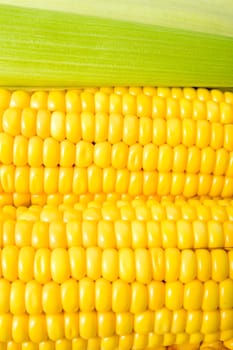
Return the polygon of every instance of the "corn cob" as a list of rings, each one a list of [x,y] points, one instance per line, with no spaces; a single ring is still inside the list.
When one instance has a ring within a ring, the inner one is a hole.
[[[220,340],[228,344],[233,337],[232,321],[233,317],[233,283],[232,200],[191,200],[163,198],[162,200],[138,198],[132,200],[128,198],[116,199],[112,198],[107,200],[83,201],[74,205],[19,207],[4,206],[1,210],[1,258],[0,341],[10,344],[6,349],[13,347],[14,342],[25,344],[25,348],[40,349],[131,349],[152,349],[160,346],[179,345],[186,343],[197,346],[202,342],[206,344],[214,343]],[[179,235],[175,233],[177,227]]]
[[[48,197],[62,195],[61,201],[66,197],[73,198],[74,203],[78,195],[89,193],[128,193],[132,195],[183,195],[187,197],[206,195],[228,197],[233,196],[233,144],[231,135],[233,131],[233,94],[229,92],[224,93],[218,90],[165,88],[101,88],[94,89],[59,91],[39,91],[32,93],[21,91],[11,92],[1,89],[0,98],[1,124],[0,143],[0,160],[2,165],[0,175],[0,203],[20,205],[42,204]]]

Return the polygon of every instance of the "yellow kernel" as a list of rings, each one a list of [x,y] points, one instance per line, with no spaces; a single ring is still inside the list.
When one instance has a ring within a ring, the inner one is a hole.
[[[61,312],[62,308],[61,300],[60,295],[60,287],[57,283],[53,282],[49,282],[44,285],[42,289],[42,303],[43,311],[47,314],[55,314]]]
[[[152,120],[151,118],[141,117],[139,121],[139,135],[138,139],[139,143],[146,146],[148,144],[152,141]]]
[[[117,280],[113,282],[112,287],[112,310],[115,312],[124,312],[129,311],[130,306],[131,296],[130,285],[124,281],[121,280]]]
[[[163,309],[158,310],[155,312],[154,331],[157,334],[164,334],[169,333],[171,329],[172,317],[172,312],[166,308],[161,308]]]
[[[129,283],[132,283],[135,279],[136,276],[134,275],[136,274],[135,267],[135,260],[134,253],[131,249],[127,248],[123,248],[119,250],[119,277],[123,280]]]
[[[49,249],[45,249],[41,248],[36,251],[34,261],[34,275],[36,280],[41,283],[45,283],[49,282],[51,278],[50,269],[50,256],[51,254]]]
[[[97,318],[98,329],[98,333],[99,337],[104,338],[110,337],[114,335],[115,331],[115,314],[112,312],[105,312],[103,313],[99,312]]]
[[[28,107],[30,102],[30,96],[28,92],[20,90],[18,90],[13,92],[12,92],[10,100],[10,107],[14,107],[23,108]]]
[[[232,299],[233,291],[233,280],[229,278],[220,282],[219,287],[219,308],[222,309],[232,309],[233,305],[233,297]]]
[[[183,301],[184,309],[189,310],[197,310],[201,309],[202,301],[203,290],[203,286],[201,282],[197,280],[194,280],[184,285],[184,299]]]
[[[165,284],[162,282],[153,281],[148,284],[148,308],[153,311],[155,311],[161,308],[165,305]]]
[[[215,101],[211,100],[206,102],[207,114],[207,120],[209,120],[211,122],[219,122],[220,120],[220,112],[219,103],[218,103]]]
[[[135,314],[134,321],[134,331],[140,334],[144,334],[146,335],[151,332],[153,331],[154,323],[154,313],[148,310],[144,312],[136,315]]]
[[[46,167],[55,167],[59,164],[60,146],[57,140],[54,139],[49,137],[44,140],[43,151],[43,162]]]
[[[122,111],[122,98],[121,94],[113,93],[109,95],[109,110],[110,114],[113,113],[119,113],[119,115]]]
[[[210,93],[208,89],[200,88],[198,88],[197,91],[197,96],[200,101],[207,101],[211,99],[211,97]]]
[[[106,312],[106,311],[110,311],[111,309],[114,311],[113,303],[114,301],[114,282],[112,285],[110,281],[108,281],[103,278],[101,278],[96,281],[95,286],[95,307],[97,311]],[[122,302],[126,295],[124,294],[122,299],[119,300],[120,304]],[[121,289],[117,291],[121,294]],[[119,305],[117,302],[116,306],[118,307]],[[123,283],[125,282],[120,281]],[[78,295],[77,293],[76,296]]]
[[[0,133],[0,160],[2,164],[10,165],[13,161],[17,155],[15,151],[15,143],[19,141],[18,138],[13,139],[13,137],[12,136],[7,134],[8,133]]]
[[[74,90],[70,90],[66,92],[65,96],[65,100],[66,110],[68,113],[71,112],[80,113],[81,111],[81,104],[80,95],[78,91]]]
[[[91,113],[87,112],[83,112],[82,114],[81,112],[81,129],[82,139],[85,141],[89,142],[93,142],[94,141],[95,129],[95,122],[94,115]]]
[[[51,113],[47,110],[39,110],[37,114],[36,123],[36,134],[43,139],[45,139],[49,137],[50,135],[50,125]]]
[[[231,197],[233,194],[233,181],[232,177],[225,177],[224,182],[224,184],[221,195],[223,198],[227,197]]]
[[[109,124],[109,117],[107,113],[96,113],[95,118],[95,143],[107,141]]]
[[[108,94],[107,94],[102,91],[97,91],[94,96],[95,110],[96,113],[100,112],[107,113],[109,112],[109,98]]]
[[[201,159],[200,168],[200,172],[204,174],[209,174],[213,173],[214,169],[214,168],[216,165],[215,151],[210,147],[207,147],[201,150]]]
[[[167,172],[169,173],[159,173],[158,176],[158,183],[157,192],[159,196],[164,196],[168,195],[171,191],[171,183],[172,177],[171,172]]]
[[[48,109],[51,111],[65,111],[65,93],[62,91],[57,91],[53,90],[55,91],[50,91],[48,95],[48,99],[47,103],[48,105]]]
[[[220,318],[219,311],[205,311],[207,312],[203,312],[203,316],[201,330],[202,333],[205,334],[213,333],[218,331],[220,322]]]
[[[210,189],[209,195],[212,197],[217,197],[221,195],[222,193],[225,181],[223,180],[225,180],[223,176],[213,176],[212,183],[212,185]]]
[[[224,102],[220,102],[220,119],[221,123],[225,124],[229,124],[233,122],[233,106],[229,103]]]
[[[56,140],[61,141],[65,138],[65,115],[64,113],[59,111],[56,111],[52,113],[51,118],[51,136],[56,139]]]
[[[178,220],[176,226],[177,224],[177,233],[178,231],[177,240],[177,245],[179,249],[185,249],[192,248],[193,246],[193,236],[192,223],[186,220]]]
[[[47,108],[47,103],[48,93],[44,91],[37,91],[32,93],[30,101],[30,107],[39,110],[46,110]]]
[[[177,241],[177,237],[176,226],[174,222],[170,220],[164,220],[161,224],[162,245],[163,247],[164,248],[172,248],[176,247]]]
[[[195,196],[197,194],[198,186],[198,176],[195,174],[187,174],[185,180],[184,188],[183,193],[184,196],[189,198]]]
[[[136,279],[138,282],[146,284],[150,282],[152,278],[152,274],[150,257],[149,252],[147,249],[141,249],[139,248],[135,250],[135,255],[136,275]]]
[[[181,333],[185,331],[186,323],[186,316],[187,312],[183,309],[178,309],[180,310],[175,310],[173,313],[172,324],[171,328],[171,332],[176,334]]]
[[[89,339],[95,337],[97,334],[97,317],[95,312],[80,312],[79,317],[79,328],[80,336],[85,339]]]
[[[166,121],[162,118],[156,118],[153,120],[152,139],[152,140],[154,144],[159,146],[164,144],[166,143],[167,135],[167,125]]]
[[[19,249],[15,246],[7,246],[3,248],[1,252],[1,260],[2,276],[6,279],[13,282],[14,281],[17,279],[18,271],[17,267],[18,263],[18,259]]]
[[[128,146],[135,144],[138,140],[139,121],[139,120],[136,116],[132,115],[126,115],[124,119],[123,130],[122,139]]]
[[[188,310],[187,315],[186,328],[186,332],[191,335],[196,333],[200,331],[202,322],[202,312],[198,310]]]
[[[33,277],[33,271],[34,255],[35,253],[33,248],[29,246],[25,247],[22,247],[19,252],[18,261],[18,275],[21,280],[25,282],[30,281]]]
[[[81,279],[79,283],[79,300],[80,310],[83,311],[90,311],[94,310],[95,306],[95,285],[94,281],[89,278],[85,277],[86,278]]]
[[[152,101],[152,118],[165,118],[166,114],[166,101],[163,97],[157,96],[153,96]]]
[[[33,136],[35,137],[30,138],[28,144],[28,162],[29,166],[35,167],[39,167],[42,165],[43,159],[43,144],[42,139],[37,136]]]
[[[25,287],[25,307],[28,314],[40,314],[42,311],[42,285],[34,280],[32,280],[28,282]]]
[[[150,143],[143,147],[142,160],[142,168],[147,171],[152,171],[156,169],[158,161],[158,149],[154,144]]]
[[[32,109],[28,108],[22,111],[21,122],[21,129],[22,135],[29,138],[35,135],[36,135],[36,122],[37,124],[36,117],[36,111]]]
[[[1,324],[0,331],[0,341],[3,342],[10,342],[8,341],[12,340],[12,318],[13,318],[11,314],[7,313],[8,314],[1,314],[0,317],[0,326]]]
[[[21,131],[21,111],[17,108],[9,108],[5,110],[2,117],[2,127],[5,132],[13,136],[19,135]]]
[[[158,158],[158,165],[157,165],[159,173],[160,172],[168,172],[172,169],[173,161],[173,149],[168,145],[163,145],[159,147]]]
[[[87,170],[82,168],[75,167],[74,169],[73,176],[73,180],[72,187],[74,194],[75,194],[79,195],[87,192],[88,185]]]
[[[132,245],[133,249],[138,248],[146,248],[147,244],[146,233],[146,227],[145,223],[138,221],[134,220],[136,221],[132,221],[132,233],[133,231],[132,240]]]
[[[177,145],[173,150],[173,171],[179,173],[184,172],[186,169],[187,157],[188,153],[187,148],[183,145]]]
[[[224,245],[224,234],[222,224],[213,220],[210,220],[208,223],[209,242],[209,247],[212,248],[216,248],[223,247]]]
[[[88,247],[86,251],[86,272],[87,276],[94,280],[100,278],[101,274],[101,260],[102,256],[101,249],[98,247]]]
[[[129,181],[128,190],[129,195],[134,196],[139,195],[142,193],[143,181],[143,175],[142,171],[133,171],[135,172],[131,172],[130,175]]]
[[[189,100],[194,100],[197,96],[197,90],[194,88],[185,88],[183,89],[184,97]]]
[[[206,104],[203,102],[198,100],[194,100],[193,103],[193,118],[197,120],[201,120],[206,119]]]
[[[225,175],[226,173],[229,162],[229,152],[224,149],[225,148],[221,148],[216,151],[216,156],[215,165],[213,171],[214,174],[217,175]]]
[[[20,315],[14,315],[12,321],[12,339],[16,342],[21,343],[26,341],[29,340],[28,337],[28,315],[24,314]]]
[[[16,280],[11,284],[10,299],[10,312],[13,314],[23,314],[25,311],[24,294],[25,296],[25,287],[24,283],[18,280]]]
[[[75,279],[79,280],[85,276],[86,274],[86,254],[84,248],[80,247],[73,247],[69,248],[69,256],[70,264],[71,276]]]
[[[231,124],[227,125],[224,125],[224,148],[229,151],[232,151],[233,149],[233,142],[232,137],[233,129],[233,125]]]
[[[137,95],[137,114],[138,116],[143,118],[144,117],[151,117],[152,113],[152,101],[151,97],[141,93]]]
[[[177,100],[178,99],[168,97],[166,101],[166,117],[169,121],[169,119],[177,118],[179,115],[179,104]]]
[[[214,281],[213,280],[209,280],[204,283],[203,295],[202,306],[203,311],[204,310],[215,310],[218,308],[219,304],[219,288],[218,284]]]
[[[127,93],[123,95],[122,100],[122,111],[123,115],[136,115],[137,110],[136,107],[136,97],[128,93]]]
[[[223,145],[224,141],[224,128],[222,124],[218,123],[211,123],[210,141],[210,146],[216,150],[220,149]]]
[[[39,343],[43,341],[47,340],[47,337],[46,320],[44,316],[45,315],[30,315],[29,319],[28,328],[28,332],[30,340],[35,343]]]
[[[189,249],[185,250],[182,250],[181,255],[180,277],[180,281],[183,283],[187,283],[190,282],[196,278],[197,270],[196,262],[196,258],[195,254],[193,250],[187,250]],[[187,267],[188,265],[188,269]]]
[[[79,142],[81,138],[81,119],[79,115],[77,113],[73,112],[69,112],[68,114],[67,112],[65,123],[66,136],[67,140],[68,140],[74,143]]]
[[[224,95],[222,91],[218,89],[212,89],[211,92],[212,100],[218,103],[224,100]]]
[[[209,280],[211,276],[211,256],[208,250],[206,249],[197,249],[195,252],[197,260],[197,279],[204,282]]]
[[[87,348],[87,340],[85,340],[79,337],[80,338],[74,338],[72,341],[72,349],[75,350],[86,350]]]
[[[197,126],[196,143],[197,147],[202,148],[206,147],[209,145],[210,139],[210,133],[211,131],[209,122],[205,120],[198,120],[197,122]]]
[[[93,159],[95,164],[101,168],[105,168],[109,166],[111,163],[111,146],[109,142],[101,142],[96,144],[95,143],[94,150]]]
[[[111,281],[111,282],[116,280],[118,277],[118,254],[116,250],[114,249],[106,249],[103,251],[102,258],[102,276],[107,280]]]
[[[230,330],[232,328],[233,320],[233,310],[231,309],[227,309],[229,310],[220,310],[220,329],[223,330]]]
[[[186,147],[190,147],[196,144],[196,132],[197,124],[194,120],[190,119],[183,119],[182,124],[182,142]]]
[[[175,248],[167,248],[165,251],[164,256],[165,254],[165,279],[163,276],[162,280],[164,280],[167,282],[172,282],[177,280],[178,278],[179,280],[180,268],[180,263],[181,255],[179,250]]]
[[[0,89],[0,97],[1,95],[0,102],[0,108],[2,109],[6,109],[9,105],[11,98],[11,92],[5,89]]]
[[[132,335],[134,318],[132,314],[128,312],[123,312],[125,313],[117,313],[116,316],[116,334],[122,336]],[[132,347],[122,348],[120,349],[125,349],[130,350],[131,348]]]
[[[87,173],[88,189],[89,193],[98,193],[102,192],[102,169],[93,164],[87,169]]]
[[[147,286],[137,282],[133,282],[131,286],[131,295],[130,312],[134,314],[141,313],[139,312],[143,312],[147,309],[148,305],[148,297]]]
[[[13,151],[13,163],[17,166],[24,166],[27,164],[28,156],[28,141],[24,136],[20,135],[19,135],[14,138]],[[0,151],[1,156],[0,160],[1,159],[4,164],[6,164],[11,160],[12,156],[10,153],[12,149],[10,144],[11,138],[10,136],[5,134],[6,136],[6,142],[8,137],[9,140],[8,143],[8,147],[7,150],[9,158],[6,162],[2,159],[1,158],[4,157],[4,149]],[[2,139],[0,134],[0,145],[2,145]]]
[[[131,171],[137,171],[141,169],[142,167],[142,155],[143,149],[141,145],[139,144],[134,144],[129,147],[128,161],[127,168]]]
[[[183,305],[183,286],[181,282],[180,281],[176,281],[174,282],[170,282],[166,283],[165,290],[165,304],[168,309],[173,310],[181,309]]]
[[[167,121],[167,142],[170,146],[174,147],[180,144],[182,139],[182,134],[181,121],[176,116],[175,118],[169,119]]]
[[[124,120],[122,114],[111,114],[109,117],[109,126],[108,135],[108,139],[110,143],[114,144],[118,142],[122,141],[122,140],[123,134],[122,136],[123,130],[123,123],[125,123],[125,117]]]
[[[56,341],[60,339],[64,338],[64,319],[63,314],[58,314],[56,315],[46,315],[46,324],[47,328],[48,338],[53,341]]]
[[[153,279],[159,281],[160,281],[164,280],[165,274],[165,258],[163,249],[159,248],[154,248],[150,250],[152,267],[153,275]]]
[[[79,307],[79,297],[78,299],[79,291],[79,287],[78,282],[72,279],[69,279],[67,280],[61,284],[61,298],[62,310],[63,308],[65,312],[77,312]],[[55,303],[55,308],[57,308],[56,304]],[[60,304],[57,305],[60,307]],[[54,301],[51,302],[54,303]]]

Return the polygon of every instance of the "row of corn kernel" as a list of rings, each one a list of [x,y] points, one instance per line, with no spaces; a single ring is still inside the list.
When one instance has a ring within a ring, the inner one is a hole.
[[[163,118],[139,118],[135,115],[110,114],[102,113],[93,114],[88,112],[76,113],[66,113],[58,111],[50,113],[49,111],[41,110],[37,112],[32,109],[26,109],[22,110],[14,108],[8,108],[0,114],[0,121],[1,141],[2,145],[8,144],[15,148],[19,145],[27,146],[37,142],[39,149],[41,141],[52,137],[56,142],[68,141],[75,144],[82,140],[88,142],[99,143],[107,141],[112,144],[115,144],[122,141],[128,146],[138,143],[142,145],[152,143],[158,146],[160,145],[167,144],[173,147],[182,144],[187,147],[195,145],[201,149],[210,146],[214,149],[218,149],[222,147],[231,152],[233,148],[231,136],[233,127],[233,106],[232,108],[232,119],[231,123],[225,124],[218,122],[211,122],[207,120],[182,119],[178,116],[167,120]]]
[[[223,342],[203,343],[201,346],[196,344],[181,345],[167,346],[169,347],[156,345],[158,342],[156,337],[153,332],[152,334],[148,335],[148,339],[146,342],[143,337],[137,334],[125,336],[114,336],[102,339],[96,338],[85,340],[81,338],[76,338],[72,340],[65,339],[61,339],[55,342],[48,340],[40,343],[28,342],[18,343],[11,341],[6,343],[0,342],[0,350],[68,350],[66,349],[73,350],[223,350],[232,349],[232,343],[226,341],[224,346]],[[175,339],[190,339],[183,334]],[[140,347],[143,345],[143,348]]]
[[[5,313],[9,312],[16,315],[22,314],[26,312],[31,315],[43,313],[50,314],[56,314],[62,311],[73,313],[79,310],[83,312],[90,312],[94,310],[101,312],[108,312],[113,311],[117,313],[122,313],[129,312],[132,314],[142,313],[148,311],[154,312],[164,308],[174,312],[183,308],[182,316],[191,313],[212,312],[220,309],[222,313],[222,321],[227,320],[230,326],[233,317],[232,302],[232,279],[228,279],[219,283],[219,284],[212,280],[202,283],[197,280],[192,281],[183,285],[179,281],[166,283],[157,281],[152,281],[146,285],[136,282],[129,284],[122,280],[109,281],[101,277],[95,281],[86,277],[78,281],[69,278],[60,284],[50,280],[42,285],[39,283],[43,281],[31,280],[25,283],[19,279],[11,283],[5,279],[0,279],[1,292],[0,313]]]
[[[62,220],[68,222],[68,216],[73,220],[88,220],[92,221],[101,220],[113,221],[121,219],[130,221],[133,220],[148,221],[153,220],[157,221],[170,220],[174,221],[185,220],[193,221],[195,220],[208,221],[212,220],[220,222],[233,221],[233,200],[218,198],[213,199],[209,197],[196,197],[189,199],[182,197],[165,196],[161,197],[155,196],[137,196],[133,197],[127,194],[119,194],[113,193],[107,194],[103,193],[95,194],[86,193],[75,197],[75,202],[53,203],[46,205],[37,205],[16,207],[11,205],[0,206],[0,220],[12,219],[32,221],[40,221],[50,222]]]
[[[70,340],[80,337],[86,340],[92,339],[97,337],[103,338],[133,335],[142,336],[146,338],[154,334],[154,341],[157,340],[157,345],[168,345],[177,344],[189,341],[190,343],[198,344],[202,341],[206,342],[223,341],[229,341],[233,335],[232,324],[229,324],[230,318],[222,325],[230,327],[226,329],[222,328],[219,332],[220,322],[220,312],[218,311],[199,313],[190,316],[195,318],[191,320],[186,320],[184,315],[182,314],[183,310],[179,310],[176,314],[177,320],[172,313],[165,309],[162,309],[155,313],[148,311],[144,313],[133,316],[129,313],[123,313],[115,314],[111,312],[98,313],[94,312],[67,313],[63,314],[47,315],[30,315],[24,314],[20,315],[0,314],[1,329],[0,330],[0,341],[5,342],[14,341],[20,343],[30,340],[36,343],[39,343],[48,340],[57,341],[63,338]]]
[[[64,211],[64,217],[67,222],[53,222],[47,223],[46,212],[42,212],[40,221],[39,212],[23,213],[22,218],[15,221],[7,219],[0,222],[0,247],[5,247],[11,245],[15,245],[19,247],[26,247],[31,245],[34,248],[63,248],[75,246],[82,246],[86,248],[98,246],[102,249],[121,248],[177,248],[181,250],[185,249],[216,248],[233,248],[232,229],[233,225],[231,221],[221,222],[210,220],[208,223],[201,220],[195,220],[191,222],[184,220],[173,221],[164,219],[161,223],[155,220],[151,220],[146,223],[141,220],[133,219],[133,221],[117,219],[113,222],[110,217],[106,219],[97,221],[87,217],[88,213],[92,216],[96,211],[96,217],[99,216],[98,210],[90,210],[86,209],[82,220],[80,211]],[[123,213],[134,215],[130,208],[122,208]],[[112,213],[106,208],[103,215],[118,215],[118,212]],[[205,255],[206,263],[209,263],[204,267],[210,266],[211,259],[209,255]],[[38,221],[34,222],[37,216]]]
[[[130,196],[145,195],[149,196],[154,195],[163,196],[172,195],[177,196],[182,195],[187,198],[195,196],[205,196],[226,198],[233,196],[233,177],[204,174],[193,174],[165,172],[161,173],[155,172],[137,171],[131,172],[127,169],[122,169],[118,170],[111,168],[102,169],[96,165],[92,165],[87,168],[62,168],[58,167],[52,168],[37,167],[39,168],[23,167],[15,167],[12,165],[2,165],[0,168],[0,192],[2,196],[2,200],[4,203],[4,195],[12,194],[16,193],[26,195],[62,194],[63,195],[72,194],[79,195],[87,193],[95,194],[102,193],[128,193]],[[5,204],[11,204],[6,201]]]
[[[108,142],[101,142],[94,145],[90,142],[84,141],[80,141],[75,144],[67,140],[62,141],[61,143],[50,137],[43,140],[37,136],[30,138],[29,142],[22,136],[16,136],[15,139],[5,133],[0,133],[0,160],[3,165],[14,165],[18,167],[23,167],[27,165],[31,167],[39,167],[43,165],[48,168],[52,168],[58,165],[65,168],[69,168],[75,166],[85,168],[93,164],[102,168],[106,168],[111,166],[115,169],[127,169],[131,171],[137,171],[143,169],[146,171],[173,172],[180,172],[210,174],[233,176],[233,153],[223,148],[214,149],[210,147],[206,147],[201,149],[196,146],[188,147],[181,145],[175,146],[174,148],[167,144],[157,146],[151,143],[149,143],[144,146],[137,143],[129,146],[123,142],[118,142],[112,145]]]
[[[4,109],[9,107],[14,108],[26,108],[43,109],[51,111],[63,111],[80,113],[81,112],[88,112],[95,113],[99,112],[106,113],[122,113],[123,115],[132,114],[141,117],[164,117],[168,118],[180,116],[183,118],[208,119],[214,121],[220,121],[224,123],[232,122],[233,112],[232,108],[233,100],[233,95],[230,91],[224,93],[219,90],[195,89],[186,88],[182,89],[146,88],[142,89],[138,88],[117,88],[108,88],[59,91],[52,91],[48,92],[42,91],[31,93],[24,91],[17,91],[11,92],[4,90],[0,90],[0,108]]]
[[[32,247],[5,246],[1,251],[1,275],[9,281],[14,281],[18,278],[24,281],[28,281],[34,278],[41,283],[48,283],[51,279],[58,283],[62,283],[70,277],[79,280],[86,276],[94,280],[98,280],[101,276],[110,281],[114,281],[119,278],[128,283],[136,281],[145,284],[149,283],[153,280],[158,281],[174,282],[178,281],[177,285],[182,292],[183,288],[182,282],[187,283],[192,282],[195,278],[200,277],[202,281],[206,281],[210,278],[217,282],[221,282],[225,289],[225,284],[233,296],[232,265],[232,250],[226,251],[222,249],[212,250],[210,254],[204,250],[199,250],[196,255],[192,250],[186,250],[180,251],[175,248],[169,248],[164,250],[161,248],[156,248],[148,249],[138,248],[134,250],[128,248],[114,249],[104,249],[103,251],[98,247],[90,247],[86,248],[74,246],[68,249],[58,248],[53,249],[52,251],[46,248],[40,248],[36,250]],[[199,281],[197,290],[203,293],[203,284]]]
[[[151,199],[147,201],[138,199],[131,202],[123,200],[115,202],[107,201],[102,202],[78,203],[74,205],[61,205],[57,208],[55,205],[37,206],[15,208],[11,206],[6,206],[0,210],[0,247],[12,245],[20,247],[31,246],[37,248],[63,248],[75,246],[91,247],[98,246],[103,249],[118,248],[177,248],[181,249],[200,248],[233,248],[232,232],[233,226],[233,208],[230,200],[222,203],[216,200],[204,200],[204,202],[192,200],[192,204],[182,201],[175,203],[168,201],[162,204]]]

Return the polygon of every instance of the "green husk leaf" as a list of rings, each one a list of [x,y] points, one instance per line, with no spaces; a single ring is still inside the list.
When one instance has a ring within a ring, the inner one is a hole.
[[[230,28],[227,35],[187,30],[161,25],[111,19],[80,14],[50,10],[4,5],[0,5],[0,85],[11,87],[61,87],[125,85],[191,86],[222,87],[233,87],[233,38]]]

